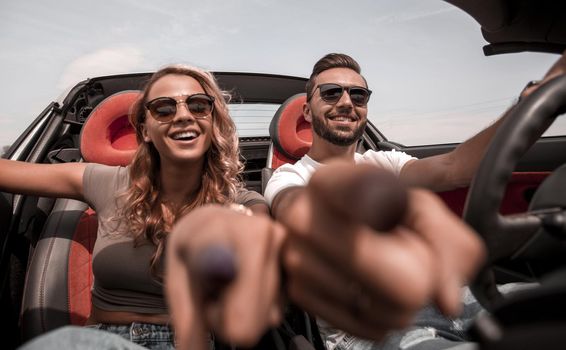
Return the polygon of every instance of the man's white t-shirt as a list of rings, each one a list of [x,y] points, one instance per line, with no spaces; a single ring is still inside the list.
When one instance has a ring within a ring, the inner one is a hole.
[[[324,165],[316,161],[306,155],[294,164],[286,164],[279,167],[272,175],[268,183],[264,192],[264,196],[270,206],[277,194],[288,187],[299,186],[305,186],[316,169]],[[369,150],[362,154],[355,153],[355,163],[365,163],[377,165],[381,168],[391,171],[398,176],[404,165],[409,161],[417,158],[411,156],[403,152],[393,150],[391,151],[377,151]]]

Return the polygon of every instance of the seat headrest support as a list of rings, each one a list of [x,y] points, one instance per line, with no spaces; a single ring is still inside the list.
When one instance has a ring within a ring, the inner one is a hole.
[[[137,99],[141,97],[141,92],[136,90],[131,91],[124,91],[111,95],[98,104],[91,113],[85,122],[81,131],[80,147],[83,158],[86,162],[90,162],[111,165],[125,165],[129,164],[135,152],[137,145],[135,131],[128,121],[128,116],[132,106]]]
[[[293,161],[300,159],[303,155],[307,153],[311,146],[312,142],[312,135],[311,124],[305,120],[303,113],[303,106],[306,101],[306,93],[301,93],[290,97],[282,104],[276,112],[271,122],[269,130],[270,134],[275,150],[279,152],[286,157]]]

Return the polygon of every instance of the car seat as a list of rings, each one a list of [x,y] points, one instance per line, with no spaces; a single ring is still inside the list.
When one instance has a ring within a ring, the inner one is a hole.
[[[268,167],[274,170],[280,166],[287,163],[293,164],[309,151],[312,141],[312,135],[311,124],[305,120],[303,113],[303,106],[306,101],[306,93],[301,93],[290,97],[278,108],[270,124],[269,131],[272,142],[268,156]]]
[[[56,328],[67,325],[84,325],[90,313],[91,305],[91,287],[93,280],[91,258],[97,231],[97,218],[93,210],[85,203],[73,199],[58,198],[48,217],[41,235],[38,240],[29,263],[22,302],[21,319],[22,337],[24,341]],[[112,165],[127,165],[132,158],[137,146],[135,132],[128,121],[129,110],[140,95],[140,91],[124,91],[109,96],[95,107],[84,124],[80,136],[80,151],[84,161]]]
[[[305,120],[303,113],[303,106],[306,101],[306,93],[300,93],[290,97],[279,107],[271,121],[269,128],[269,132],[271,139],[266,162],[266,167],[262,169],[261,180],[262,194],[265,190],[265,188],[273,172],[280,166],[288,163],[293,164],[309,151],[312,141],[312,135],[311,124]]]

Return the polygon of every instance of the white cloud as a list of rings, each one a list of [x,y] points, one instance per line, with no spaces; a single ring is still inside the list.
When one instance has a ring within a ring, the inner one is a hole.
[[[131,72],[146,69],[142,52],[140,49],[132,46],[116,46],[118,47],[103,48],[87,54],[80,57],[71,62],[64,70],[58,83],[58,89],[64,89],[84,79],[97,76]]]

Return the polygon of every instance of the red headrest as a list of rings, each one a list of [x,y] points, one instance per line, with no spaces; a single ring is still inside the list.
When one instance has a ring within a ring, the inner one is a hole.
[[[84,161],[109,165],[125,165],[129,164],[134,154],[137,147],[135,132],[128,120],[128,116],[132,105],[141,95],[141,91],[124,91],[109,96],[97,105],[86,120],[81,132],[81,143],[80,148]]]
[[[303,106],[306,101],[306,93],[301,93],[290,97],[282,104],[276,112],[271,122],[269,130],[274,147],[273,152],[273,158],[271,166],[274,169],[283,164],[295,162],[308,152],[312,143],[312,137],[311,124],[304,119],[303,112]]]

